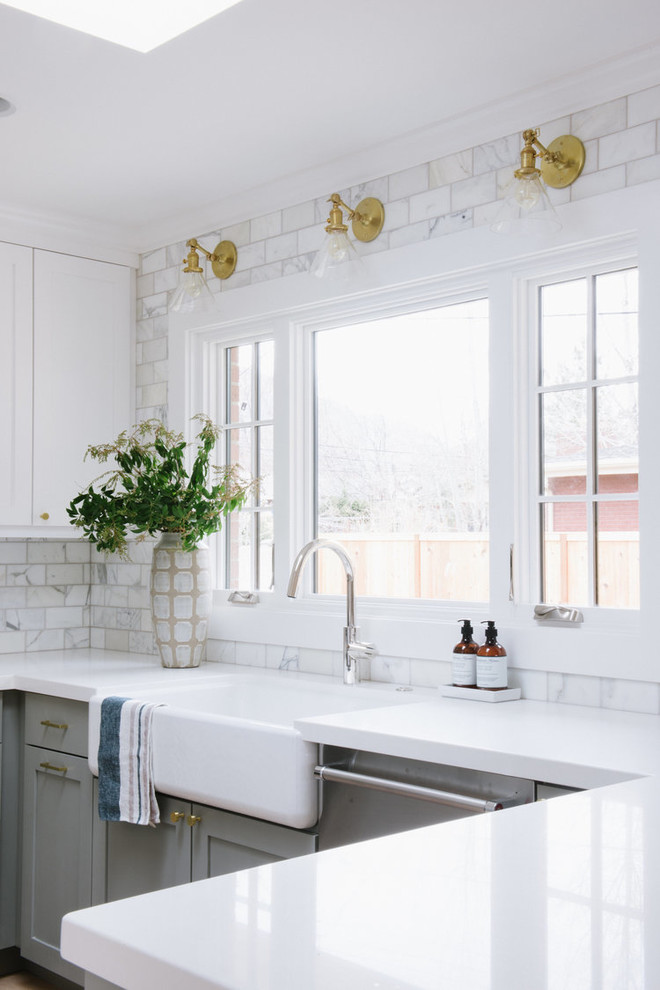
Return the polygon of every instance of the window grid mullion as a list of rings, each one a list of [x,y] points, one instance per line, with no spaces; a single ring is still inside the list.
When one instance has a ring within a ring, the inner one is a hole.
[[[595,277],[592,273],[587,282],[587,369],[590,383],[587,387],[587,421],[586,454],[586,499],[587,531],[588,583],[589,605],[597,605],[597,526],[595,502],[594,497],[596,490],[596,348],[595,335],[596,331],[595,310]]]
[[[545,574],[545,534],[546,512],[540,499],[544,491],[543,479],[544,473],[543,416],[543,374],[542,351],[542,336],[544,330],[542,304],[543,294],[543,287],[538,287],[536,294],[536,324],[534,361],[535,365],[536,395],[535,399],[536,449],[538,453],[536,460],[536,490],[534,494],[536,499],[537,530],[536,555],[537,586],[540,590],[540,600],[547,601]]]

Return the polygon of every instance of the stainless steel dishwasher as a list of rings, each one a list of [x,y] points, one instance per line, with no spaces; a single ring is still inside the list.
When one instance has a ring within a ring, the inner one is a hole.
[[[321,786],[321,811],[318,829],[320,850],[327,849],[358,841],[497,810],[535,801],[534,781],[509,776],[323,745],[315,772]]]

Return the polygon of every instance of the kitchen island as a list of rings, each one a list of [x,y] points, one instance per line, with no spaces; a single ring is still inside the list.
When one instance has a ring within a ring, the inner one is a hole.
[[[89,990],[102,987],[252,990],[305,990],[454,987],[458,990],[627,990],[660,987],[660,951],[655,933],[660,912],[660,719],[652,716],[523,701],[492,706],[441,698],[425,690],[416,704],[300,720],[296,725],[308,741],[349,746],[588,788],[582,793],[361,843],[74,912],[63,919],[62,955],[87,971]],[[75,657],[8,658],[0,662],[0,687],[88,699],[95,690],[121,683],[123,691],[173,676],[204,677],[227,671],[226,665],[207,664],[201,671],[162,672],[152,659],[88,652]]]

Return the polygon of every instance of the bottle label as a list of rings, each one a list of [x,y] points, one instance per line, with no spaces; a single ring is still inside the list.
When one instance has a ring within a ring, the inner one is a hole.
[[[476,654],[452,654],[451,661],[451,668],[452,684],[456,686],[467,686],[474,687],[476,683]]]
[[[508,683],[507,680],[507,657],[476,657],[476,666],[477,686],[481,688],[506,688]]]

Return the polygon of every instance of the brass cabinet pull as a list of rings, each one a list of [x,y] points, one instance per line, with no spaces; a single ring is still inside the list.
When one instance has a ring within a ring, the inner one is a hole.
[[[44,520],[48,520],[49,518],[49,514],[48,512],[44,512],[40,514],[40,518]]]
[[[202,819],[200,816],[192,815],[188,815],[187,820],[187,824],[191,827],[193,827],[202,821]]]
[[[55,771],[61,773],[65,773],[68,771],[68,767],[64,766],[58,766],[47,762],[40,763],[40,767],[49,770]]]
[[[47,727],[50,727],[62,730],[66,730],[69,727],[67,723],[56,723],[47,719],[45,720],[41,720],[40,724]]]
[[[171,822],[174,824],[178,823],[181,820],[185,818],[185,813],[180,811],[172,811],[169,817]]]

